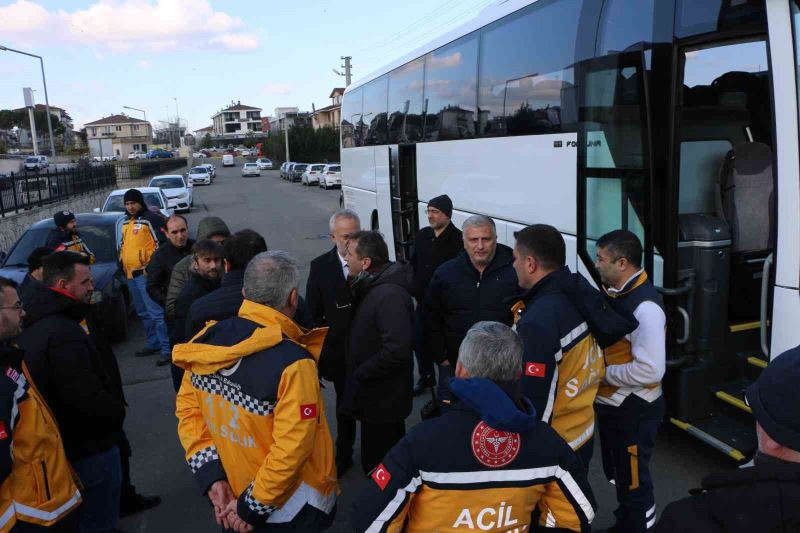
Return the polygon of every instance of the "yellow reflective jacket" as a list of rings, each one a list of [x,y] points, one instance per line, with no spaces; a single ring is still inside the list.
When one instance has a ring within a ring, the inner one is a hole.
[[[161,230],[163,223],[158,217],[146,210],[142,210],[139,214],[129,217],[122,227],[122,240],[120,246],[120,260],[124,271],[129,279],[133,278],[133,272],[145,269],[163,237]]]
[[[177,399],[178,430],[188,463],[203,493],[216,480],[227,479],[239,499],[238,514],[255,527],[291,521],[306,503],[325,513],[331,513],[336,500],[337,484],[332,441],[324,411],[316,364],[328,329],[303,330],[290,319],[274,309],[245,300],[236,317],[220,322],[211,322],[188,343],[175,346],[172,360],[186,371]]]
[[[50,527],[78,507],[81,501],[78,478],[69,465],[55,418],[33,383],[25,364],[0,367],[0,455],[0,532],[4,533],[11,530],[17,521]],[[9,347],[0,346],[0,351],[4,356],[10,353]]]

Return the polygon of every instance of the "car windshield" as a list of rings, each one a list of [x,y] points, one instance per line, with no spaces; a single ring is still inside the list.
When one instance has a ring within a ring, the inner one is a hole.
[[[179,188],[184,187],[184,183],[182,179],[178,177],[172,177],[168,178],[155,178],[151,180],[149,186],[154,187],[158,187],[162,189]]]
[[[334,166],[329,168],[329,171],[333,171],[338,172],[340,171],[340,166]]]
[[[255,167],[258,166],[254,163],[245,163],[244,167]]]
[[[124,195],[120,194],[109,197],[102,211],[105,212],[125,212],[124,201]],[[145,202],[148,206],[156,206],[160,208],[163,208],[160,194],[153,192],[147,192],[143,194]]]
[[[323,169],[324,167],[324,165],[313,165],[310,170],[315,171],[319,171]]]
[[[203,173],[207,173],[208,169],[205,167],[195,167],[191,169],[190,173],[194,174]]]
[[[299,165],[295,165],[293,168],[293,169],[298,171],[305,170],[308,165],[301,164]]]
[[[116,245],[114,241],[116,233],[113,225],[102,225],[78,224],[78,231],[89,249],[95,256],[96,262],[113,262],[117,261]],[[35,248],[45,245],[51,228],[43,227],[26,231],[20,239],[5,262],[6,265],[22,265],[27,266],[27,258]]]
[[[38,161],[38,157],[28,157],[26,160],[27,163],[37,163]]]

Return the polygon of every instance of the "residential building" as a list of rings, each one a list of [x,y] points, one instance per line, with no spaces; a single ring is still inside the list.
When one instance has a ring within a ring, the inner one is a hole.
[[[74,143],[73,131],[74,125],[71,116],[62,108],[55,106],[49,106],[51,116],[64,126],[63,134],[55,135],[57,151],[63,147],[65,149],[70,149]],[[37,120],[37,142],[40,152],[45,151],[49,151],[49,133],[46,127],[41,128]],[[21,124],[18,129],[17,136],[20,146],[28,147],[32,147],[32,141],[30,129]],[[41,104],[35,104],[34,111],[46,112],[48,106]],[[27,112],[27,108],[19,108],[12,110],[15,112]],[[53,124],[54,130],[57,125]]]
[[[329,97],[331,100],[331,105],[322,108],[315,111],[312,117],[312,124],[315,130],[324,127],[333,127],[338,129],[341,121],[341,107],[342,99],[345,89],[343,88],[334,88]]]
[[[263,132],[261,133],[267,133],[271,131],[270,122],[275,118],[267,116],[269,117],[262,117],[261,121],[262,127],[261,131]]]
[[[262,128],[261,123],[261,108],[244,105],[239,101],[219,111],[211,117],[213,122],[213,136],[221,140],[231,138],[229,139],[243,138],[250,132],[260,133]]]
[[[311,113],[305,112],[300,112],[298,107],[279,107],[274,110],[275,117],[270,122],[270,131],[275,132],[282,132],[285,127],[291,128],[295,126],[311,125]]]
[[[212,135],[214,134],[214,130],[213,125],[195,130],[193,131],[194,135],[198,140],[202,140],[202,138],[204,138],[206,134],[210,134]]]
[[[113,115],[85,124],[87,139],[91,156],[97,156],[102,157],[115,155],[122,159],[127,158],[128,154],[133,151],[146,152],[150,149],[153,142],[153,130],[150,123],[141,119],[130,117],[124,114]]]

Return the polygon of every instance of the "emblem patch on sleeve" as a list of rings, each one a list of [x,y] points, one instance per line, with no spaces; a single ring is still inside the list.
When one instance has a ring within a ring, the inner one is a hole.
[[[531,377],[545,377],[546,369],[546,364],[540,363],[531,362],[527,362],[525,365],[525,375]]]
[[[317,418],[317,405],[315,404],[300,405],[300,416],[301,420],[313,419]]]
[[[477,424],[472,434],[471,444],[474,455],[479,462],[485,466],[493,468],[498,468],[503,467],[511,463],[518,456],[520,449],[520,437],[518,433],[509,432],[497,430],[482,421]]]
[[[391,478],[391,475],[384,465],[381,463],[374,469],[371,475],[372,478],[382,491],[386,488]]]

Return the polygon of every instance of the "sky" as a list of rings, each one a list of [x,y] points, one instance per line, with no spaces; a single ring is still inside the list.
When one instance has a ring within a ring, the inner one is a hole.
[[[211,116],[234,101],[263,109],[262,116],[272,115],[274,107],[295,106],[304,111],[327,106],[332,88],[345,86],[344,78],[332,73],[334,68],[343,73],[341,56],[353,56],[353,82],[471,18],[495,0],[339,0],[333,3],[320,0],[260,1],[158,0],[18,0],[11,2],[0,0],[0,45],[43,56],[50,105],[66,108],[78,129],[81,125],[121,111],[142,119],[143,113],[122,108],[126,106],[142,109],[157,129],[159,120],[174,120],[176,114],[187,121],[190,131],[211,125]],[[0,50],[0,110],[23,107],[22,87],[32,87],[37,104],[45,101],[38,60]]]

